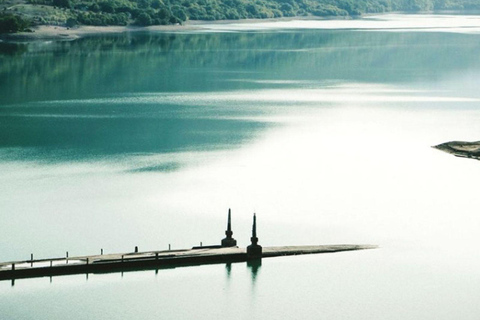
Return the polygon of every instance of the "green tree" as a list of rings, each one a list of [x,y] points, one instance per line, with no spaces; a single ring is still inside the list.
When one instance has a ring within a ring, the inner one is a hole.
[[[71,4],[70,0],[53,0],[53,5],[58,7],[65,8],[71,8]]]
[[[187,14],[183,7],[182,7],[178,5],[173,5],[171,11],[172,15],[177,18],[181,21],[186,21],[188,17],[187,18]]]
[[[114,13],[115,11],[115,7],[113,2],[109,1],[103,1],[99,3],[100,10],[103,12],[110,13]]]
[[[23,19],[20,17],[16,15],[10,14],[0,14],[0,33],[13,33],[17,32],[24,31],[30,26],[30,21],[28,20]]]
[[[152,25],[153,21],[152,18],[147,12],[143,11],[137,17],[135,21],[136,24],[143,26],[148,26]]]
[[[66,22],[66,26],[71,28],[77,26],[78,24],[78,23],[77,19],[73,18],[68,18]]]

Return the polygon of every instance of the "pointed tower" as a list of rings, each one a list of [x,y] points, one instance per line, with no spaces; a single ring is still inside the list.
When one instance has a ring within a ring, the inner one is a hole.
[[[237,241],[233,238],[232,237],[233,233],[231,229],[231,210],[229,209],[228,213],[227,230],[225,231],[226,237],[227,238],[222,239],[221,244],[222,247],[232,247],[237,245]]]
[[[254,212],[253,223],[252,232],[251,243],[252,244],[247,247],[247,257],[250,259],[261,258],[262,256],[262,247],[258,244],[258,240],[256,232],[256,216]]]

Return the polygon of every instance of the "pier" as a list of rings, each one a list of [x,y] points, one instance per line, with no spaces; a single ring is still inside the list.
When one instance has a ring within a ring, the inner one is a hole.
[[[140,252],[136,246],[132,252],[109,254],[104,254],[96,255],[70,257],[67,252],[64,258],[40,259],[34,259],[33,253],[30,260],[0,263],[0,280],[11,280],[23,278],[46,277],[65,275],[96,273],[104,273],[167,268],[181,266],[190,266],[207,264],[241,262],[265,258],[294,255],[328,253],[377,248],[373,245],[327,245],[260,247],[256,233],[256,216],[254,216],[251,240],[252,244],[246,248],[240,248],[236,246],[236,241],[232,237],[230,211],[229,211],[226,238],[222,240],[220,245],[194,247],[190,249]]]

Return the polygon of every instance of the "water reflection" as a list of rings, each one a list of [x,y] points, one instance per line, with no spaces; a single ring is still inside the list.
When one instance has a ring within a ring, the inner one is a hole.
[[[25,44],[15,43],[7,43],[0,41],[0,56],[4,55],[8,56],[12,56],[19,55],[26,53],[29,47]]]
[[[177,170],[181,168],[181,164],[173,162],[167,162],[169,163],[164,163],[156,165],[141,167],[133,169],[128,170],[126,171],[132,173],[153,172],[169,172]]]
[[[478,55],[480,44],[471,38],[475,35],[406,33],[311,31],[220,34],[151,34],[121,35],[86,38],[71,42],[23,44],[3,44],[0,48],[0,116],[0,157],[10,160],[65,161],[105,158],[122,155],[171,153],[183,151],[205,151],[235,148],[257,137],[273,123],[264,121],[285,109],[278,91],[271,91],[269,95],[247,103],[240,103],[242,99],[253,95],[253,90],[295,88],[301,89],[285,99],[302,97],[305,89],[327,88],[338,79],[357,83],[374,82],[383,84],[437,79],[465,70],[480,69]],[[151,163],[129,169],[131,173],[176,171],[182,167],[181,163],[171,161],[166,163]],[[226,99],[217,93],[228,92],[241,92]],[[215,95],[184,95],[195,93],[215,93]],[[263,112],[266,118],[251,120]]]
[[[480,46],[474,35],[376,32],[356,32],[311,30],[307,31],[284,32],[201,34],[158,34],[114,35],[86,38],[70,42],[30,44],[25,48],[26,44],[8,44],[0,48],[4,54],[0,56],[0,105],[30,101],[43,101],[77,99],[140,92],[196,92],[267,88],[273,85],[267,81],[290,80],[325,80],[340,79],[351,82],[380,82],[395,83],[420,79],[432,80],[447,76],[454,72],[480,67],[477,56]],[[252,77],[267,83],[234,81]],[[275,86],[288,86],[278,81]],[[13,50],[15,55],[4,55]]]
[[[233,275],[229,266],[178,269],[175,273],[159,272],[160,286],[150,270],[141,284],[127,274],[122,282],[116,273],[109,285],[95,285],[96,274],[89,280],[89,293],[78,287],[75,276],[55,279],[58,284],[75,280],[75,286],[39,295],[30,279],[31,295],[19,296],[18,286],[1,300],[6,319],[27,316],[53,319],[80,318],[86,309],[95,318],[119,318],[115,311],[128,318],[148,319],[155,315],[177,318],[211,319],[211,313],[198,313],[224,306],[234,319],[314,318],[320,308],[333,319],[341,309],[343,318],[372,319],[394,318],[417,319],[457,314],[463,319],[474,319],[480,313],[473,298],[478,292],[477,224],[480,217],[471,209],[480,205],[473,177],[479,176],[478,164],[460,161],[430,149],[431,145],[457,138],[477,140],[480,117],[474,102],[428,97],[477,97],[480,43],[475,35],[405,33],[312,31],[277,34],[270,33],[119,37],[92,39],[32,47],[20,55],[0,56],[0,152],[15,154],[19,162],[2,162],[1,207],[5,214],[0,227],[7,244],[0,244],[3,260],[16,259],[26,250],[50,256],[66,247],[88,254],[102,242],[118,251],[134,242],[153,249],[174,239],[181,245],[195,243],[201,234],[216,234],[215,221],[223,227],[224,215],[218,208],[234,205],[246,212],[260,206],[269,225],[265,238],[269,245],[296,243],[377,243],[386,249],[378,252],[321,256],[321,264],[282,261],[272,262],[259,280],[260,265],[249,265]],[[33,159],[89,159],[98,157],[113,158],[107,165],[84,169],[83,164],[59,163],[47,166],[21,162]],[[123,156],[151,153],[164,154],[126,169],[136,174],[119,174],[106,167],[121,162]],[[198,158],[206,149],[246,147],[235,152],[220,152],[197,167],[182,171],[185,159]],[[77,301],[86,301],[74,312],[66,307],[54,314],[36,306],[57,303],[75,306]],[[270,129],[279,114],[290,120],[301,119],[293,125]],[[375,316],[364,306],[372,301],[380,301]],[[358,83],[357,92],[330,89]],[[250,230],[250,219],[239,223],[239,230]],[[183,97],[181,90],[193,95],[175,104],[174,98]],[[229,99],[212,99],[222,92],[232,93]],[[139,96],[158,99],[153,102],[135,101]],[[171,93],[168,104],[158,93]],[[189,226],[179,238],[178,225]],[[303,273],[292,279],[291,272],[301,268]],[[108,301],[114,308],[105,308],[97,301]],[[25,306],[23,298],[32,299],[32,307]],[[262,87],[271,97],[257,95]],[[223,290],[230,278],[229,294]],[[155,175],[165,169],[172,174]],[[385,87],[397,90],[380,93]],[[407,88],[400,100],[398,91]],[[377,261],[367,258],[377,253]]]
[[[231,277],[232,263],[226,263],[225,267],[227,272],[226,275],[227,273],[227,279],[228,281]]]
[[[251,260],[247,261],[247,267],[250,271],[251,272],[252,284],[254,285],[257,279],[262,263],[262,259],[253,259],[255,260]]]
[[[24,111],[23,115],[7,115],[2,117],[2,113],[9,112],[4,109],[0,110],[0,150],[13,150],[2,154],[5,158],[15,160],[33,160],[66,161],[109,157],[107,156],[181,152],[196,150],[216,150],[230,148],[252,138],[267,125],[254,121],[203,119],[187,119],[176,116],[166,117],[118,117],[106,118],[56,117],[52,116],[40,117],[32,117],[27,114],[40,112],[33,106],[28,110]],[[161,164],[153,164],[144,167],[134,168],[132,172],[170,171],[178,169],[182,164],[169,162]],[[133,106],[137,111],[141,112],[142,106]],[[65,113],[71,112],[67,103]],[[158,106],[159,110],[170,106]]]

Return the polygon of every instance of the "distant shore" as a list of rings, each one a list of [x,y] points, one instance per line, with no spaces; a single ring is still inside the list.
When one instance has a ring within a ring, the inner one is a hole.
[[[184,25],[177,25],[155,26],[145,27],[123,26],[82,26],[71,28],[60,26],[52,26],[42,25],[31,29],[35,32],[22,32],[13,34],[3,35],[3,38],[9,40],[29,41],[42,40],[73,40],[87,35],[104,34],[115,34],[131,32],[152,31],[162,31],[166,32],[173,31],[183,31],[199,29],[198,25],[192,24],[193,25],[188,24]]]
[[[179,32],[199,30],[205,29],[205,26],[210,25],[235,24],[262,22],[291,21],[294,20],[344,20],[349,18],[343,17],[336,17],[324,18],[311,16],[303,17],[289,17],[266,19],[252,19],[230,20],[218,20],[214,21],[196,20],[190,20],[181,25],[158,25],[145,27],[139,26],[80,26],[69,28],[64,26],[42,25],[32,28],[33,32],[23,32],[0,35],[0,39],[19,41],[52,40],[74,40],[85,36],[107,34],[116,34],[134,32]]]
[[[189,20],[182,24],[171,25],[137,26],[132,25],[124,26],[88,26],[84,25],[70,28],[65,26],[41,25],[33,28],[33,32],[26,32],[6,34],[0,34],[0,41],[15,42],[28,42],[33,41],[56,40],[64,41],[73,40],[86,36],[109,34],[115,34],[141,32],[164,33],[176,33],[200,31],[212,31],[217,32],[224,29],[223,25],[227,31],[243,30],[242,25],[253,24],[258,24],[257,28],[247,30],[266,30],[269,23],[280,23],[275,26],[282,28],[286,26],[283,22],[300,21],[298,28],[311,28],[314,22],[313,28],[332,29],[351,29],[374,30],[384,29],[401,30],[410,30],[414,29],[425,30],[435,30],[456,29],[465,32],[480,32],[480,22],[478,18],[459,21],[443,20],[436,19],[429,21],[429,25],[422,21],[415,23],[411,19],[399,18],[414,15],[421,17],[429,16],[434,17],[438,14],[455,15],[461,12],[426,12],[411,14],[400,12],[390,12],[379,14],[367,14],[357,18],[333,16],[329,17],[304,16],[263,19],[217,20],[212,21],[200,20]],[[331,25],[330,21],[337,21],[337,24]]]

